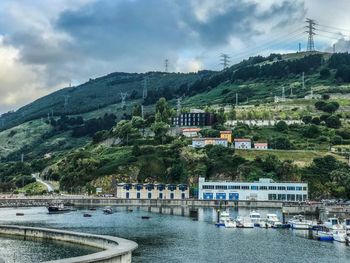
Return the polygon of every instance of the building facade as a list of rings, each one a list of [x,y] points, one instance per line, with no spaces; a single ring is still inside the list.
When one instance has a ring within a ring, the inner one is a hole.
[[[199,128],[183,128],[182,131],[182,135],[189,138],[198,137],[198,133],[202,130]]]
[[[268,148],[268,143],[254,143],[254,149],[261,150],[267,150]]]
[[[117,185],[117,192],[116,197],[122,199],[189,199],[189,187],[185,184],[149,184],[127,183],[121,183]]]
[[[251,139],[248,139],[241,138],[237,139],[234,139],[235,149],[251,149]]]
[[[227,139],[217,138],[193,138],[192,141],[192,147],[197,148],[202,148],[208,145],[220,145],[226,147],[228,146],[228,142]]]
[[[213,125],[214,121],[214,116],[212,113],[202,112],[197,112],[193,113],[183,113],[178,116],[172,118],[172,124],[176,126],[209,126]]]
[[[218,182],[210,181],[205,181],[205,178],[199,178],[198,198],[204,200],[219,200],[248,201],[246,200],[255,201],[278,201],[299,202],[308,200],[308,184],[303,182],[275,182],[271,179],[267,178],[261,178],[256,182],[230,182],[222,181]]]
[[[220,138],[224,139],[228,139],[226,140],[230,143],[232,143],[232,131],[220,131]]]

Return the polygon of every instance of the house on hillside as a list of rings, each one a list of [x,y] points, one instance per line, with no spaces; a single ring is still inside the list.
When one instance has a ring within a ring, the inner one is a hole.
[[[172,124],[176,126],[209,126],[213,125],[214,121],[214,114],[206,112],[197,112],[191,113],[193,112],[189,113],[183,113],[177,116],[172,118]]]
[[[234,139],[235,150],[236,149],[251,149],[251,139],[241,138],[236,138],[238,139]]]
[[[226,140],[230,143],[232,143],[232,131],[220,131],[220,138],[224,139],[228,139]]]
[[[254,149],[259,150],[267,150],[268,148],[268,143],[260,143],[256,142],[258,143],[254,143]]]
[[[198,133],[202,130],[199,128],[186,128],[182,129],[182,135],[189,138],[198,137]]]
[[[192,147],[197,148],[202,148],[208,145],[220,145],[226,147],[228,146],[228,142],[227,139],[217,138],[193,138],[192,141]]]

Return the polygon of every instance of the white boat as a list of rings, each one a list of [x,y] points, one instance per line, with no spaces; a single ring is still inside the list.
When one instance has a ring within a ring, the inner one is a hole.
[[[297,216],[293,216],[293,218],[288,221],[288,224],[292,227],[290,228],[298,230],[307,229],[311,228],[312,224],[312,221],[310,220],[305,220],[305,217],[301,215],[295,215]]]
[[[254,224],[251,220],[251,219],[246,217],[242,217],[238,216],[236,220],[237,226],[237,227],[242,228],[254,228]]]
[[[282,227],[282,223],[279,220],[276,214],[267,214],[265,222],[265,227],[278,228]]]
[[[350,233],[350,218],[346,218],[342,224],[345,230],[349,233]]]
[[[260,213],[256,212],[257,211],[252,211],[249,216],[249,217],[251,221],[254,225],[255,226],[260,226],[261,220],[261,218]]]
[[[236,228],[236,226],[237,226],[235,221],[231,219],[229,219],[225,221],[224,224],[226,228]]]
[[[344,228],[340,223],[338,218],[328,218],[326,222],[325,221],[324,226],[331,230],[343,230]]]
[[[346,242],[347,234],[347,233],[345,229],[340,229],[342,230],[334,230],[332,231],[333,237],[334,240],[340,242],[344,243]]]
[[[222,211],[221,213],[220,211],[219,221],[220,223],[224,223],[225,221],[230,219],[229,214],[229,212],[227,211]]]

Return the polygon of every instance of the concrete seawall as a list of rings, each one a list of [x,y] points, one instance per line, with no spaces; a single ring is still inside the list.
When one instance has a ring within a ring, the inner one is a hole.
[[[103,250],[103,251],[83,256],[50,261],[50,263],[90,263],[94,262],[105,263],[127,263],[131,262],[132,255],[132,251],[136,249],[138,245],[135,242],[120,238],[109,236],[105,236],[61,230],[42,228],[37,228],[20,226],[4,225],[0,225],[0,234],[39,238],[50,240],[55,240],[67,242],[99,248]]]

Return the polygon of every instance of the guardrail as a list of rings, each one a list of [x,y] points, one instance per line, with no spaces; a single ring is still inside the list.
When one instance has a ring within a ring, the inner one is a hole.
[[[26,237],[41,238],[45,240],[55,240],[78,244],[102,249],[103,251],[87,255],[50,261],[45,263],[90,263],[94,262],[105,263],[131,263],[132,253],[138,246],[135,242],[117,237],[97,235],[85,233],[74,232],[63,230],[30,227],[9,225],[0,225],[0,234],[21,236]]]

